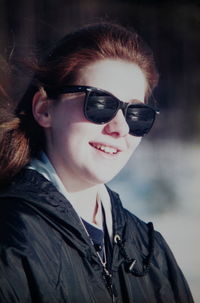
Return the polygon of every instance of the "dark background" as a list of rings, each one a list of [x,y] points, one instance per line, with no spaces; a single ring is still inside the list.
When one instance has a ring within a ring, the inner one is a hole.
[[[153,49],[160,75],[160,82],[158,87],[155,91],[155,95],[161,109],[161,113],[151,134],[150,139],[163,139],[171,137],[183,140],[198,140],[200,136],[200,88],[199,84],[200,72],[200,1],[137,1],[131,0],[127,1],[117,0],[76,0],[72,1],[66,0],[14,0],[0,0],[0,53],[5,57],[26,57],[43,54],[52,44],[68,32],[81,25],[101,20],[109,20],[133,27],[139,32]]]

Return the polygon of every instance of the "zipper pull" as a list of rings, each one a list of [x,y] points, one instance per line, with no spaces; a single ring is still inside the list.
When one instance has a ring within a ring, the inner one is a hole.
[[[112,295],[112,276],[106,268],[104,268],[103,273],[103,277],[105,281],[107,287],[111,295]]]

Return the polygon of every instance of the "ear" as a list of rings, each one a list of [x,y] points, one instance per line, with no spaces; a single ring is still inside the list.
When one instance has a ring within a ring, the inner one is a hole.
[[[44,90],[40,90],[35,93],[35,94],[32,101],[32,109],[33,115],[35,119],[41,127],[47,128],[51,126],[50,104],[50,103]]]

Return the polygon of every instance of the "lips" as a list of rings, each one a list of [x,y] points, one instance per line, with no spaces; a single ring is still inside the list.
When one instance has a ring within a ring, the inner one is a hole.
[[[96,149],[101,151],[107,154],[111,155],[115,155],[121,151],[121,150],[116,147],[111,146],[100,143],[90,142],[90,145]]]

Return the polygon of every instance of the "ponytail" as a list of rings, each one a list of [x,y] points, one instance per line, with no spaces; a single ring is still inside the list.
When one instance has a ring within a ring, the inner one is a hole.
[[[18,173],[27,163],[29,160],[29,151],[28,140],[20,129],[20,122],[19,118],[14,118],[13,120],[4,123],[0,125],[0,147],[1,145],[0,154],[0,187],[1,187],[10,181],[14,175]]]
[[[10,97],[9,91],[10,81],[10,70],[7,63],[0,57],[1,65],[1,73],[0,78],[1,82],[0,89],[0,187],[2,187],[11,181],[14,175],[16,175],[28,162],[30,157],[29,146],[29,141],[26,135],[21,126],[21,119],[13,114],[13,103]]]

